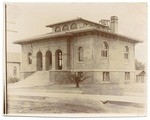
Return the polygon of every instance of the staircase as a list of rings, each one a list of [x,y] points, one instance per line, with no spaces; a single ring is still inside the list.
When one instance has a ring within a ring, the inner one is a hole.
[[[11,86],[16,88],[17,86],[17,88],[26,87],[34,87],[43,85],[52,84],[49,80],[49,71],[38,71],[32,74],[32,75],[27,78],[16,83],[12,84],[13,85]]]

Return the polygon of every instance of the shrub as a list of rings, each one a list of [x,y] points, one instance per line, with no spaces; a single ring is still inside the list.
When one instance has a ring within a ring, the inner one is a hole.
[[[7,81],[7,83],[14,83],[19,81],[21,80],[17,77],[9,77]]]
[[[90,77],[85,75],[87,74],[83,72],[73,72],[75,73],[71,73],[71,79],[74,83],[76,86],[76,88],[78,88],[81,82],[82,82],[88,78]]]

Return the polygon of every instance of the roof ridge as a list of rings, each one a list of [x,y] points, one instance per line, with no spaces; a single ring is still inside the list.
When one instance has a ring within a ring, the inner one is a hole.
[[[85,20],[81,18],[83,17],[78,17],[73,19],[67,20],[66,20],[59,22],[53,23],[45,26],[48,27],[55,25],[64,23],[73,21],[80,20],[80,19]]]

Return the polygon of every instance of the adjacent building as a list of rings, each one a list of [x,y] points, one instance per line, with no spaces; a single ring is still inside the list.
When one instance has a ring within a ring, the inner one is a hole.
[[[21,61],[21,54],[19,53],[7,53],[7,79],[19,78],[18,79],[20,78]]]
[[[145,82],[146,78],[146,74],[145,70],[136,70],[136,82],[139,83],[145,83],[146,81]]]

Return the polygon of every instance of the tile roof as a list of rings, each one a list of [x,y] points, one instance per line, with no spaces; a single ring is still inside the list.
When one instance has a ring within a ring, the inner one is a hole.
[[[52,27],[58,25],[67,23],[71,22],[80,21],[91,23],[96,25],[106,27],[105,25],[102,25],[98,23],[94,22],[81,18],[75,18],[77,19],[73,19],[69,20],[56,23],[48,25],[45,26],[48,27]]]
[[[53,32],[44,34],[36,36],[35,36],[28,38],[20,40],[19,40],[12,42],[15,44],[20,44],[29,42],[36,41],[49,38],[53,38],[65,36],[71,36],[78,33],[89,31],[95,31],[109,34],[114,35],[118,37],[122,37],[123,38],[128,39],[136,43],[141,42],[142,42],[142,41],[135,38],[130,37],[116,33],[111,32],[102,30],[93,26],[89,26],[91,27],[85,27],[77,29],[70,30],[66,31],[57,32],[51,33]]]

